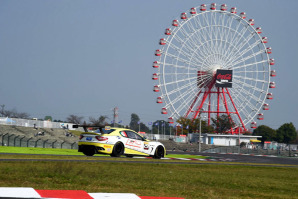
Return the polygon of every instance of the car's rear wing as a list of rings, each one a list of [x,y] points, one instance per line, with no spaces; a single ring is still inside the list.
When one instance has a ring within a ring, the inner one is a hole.
[[[82,127],[86,133],[87,131],[88,133],[88,128],[96,128],[100,129],[101,132],[104,127],[105,129],[105,126],[103,125],[80,125],[76,124],[76,125],[71,126],[74,128],[77,128]]]

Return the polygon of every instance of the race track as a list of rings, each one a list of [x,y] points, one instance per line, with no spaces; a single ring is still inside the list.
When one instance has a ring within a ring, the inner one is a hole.
[[[190,158],[192,159],[182,158],[165,158],[158,160],[153,159],[144,157],[139,157],[129,158],[125,157],[113,158],[109,156],[95,156],[90,159],[81,159],[82,156],[54,155],[49,155],[53,158],[44,158],[44,156],[50,156],[48,155],[43,155],[21,154],[10,154],[16,156],[20,156],[20,158],[14,158],[4,157],[0,158],[0,161],[53,161],[66,162],[68,161],[73,162],[77,161],[82,162],[103,162],[136,163],[147,163],[174,164],[209,164],[232,165],[259,166],[264,166],[268,167],[272,166],[277,167],[298,167],[298,157],[286,157],[264,156],[258,156],[238,154],[226,154],[204,153],[180,152],[174,151],[176,152],[168,152],[168,154],[183,154],[196,155],[207,156],[206,160],[198,158],[199,159]],[[31,158],[32,155],[35,158]],[[68,157],[72,157],[71,159]]]

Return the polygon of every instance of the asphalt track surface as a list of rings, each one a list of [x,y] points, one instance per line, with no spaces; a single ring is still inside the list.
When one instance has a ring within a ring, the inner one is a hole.
[[[292,165],[298,167],[298,157],[279,157],[265,156],[261,156],[238,154],[226,154],[206,153],[190,153],[192,152],[186,154],[199,155],[208,156],[219,159],[228,159],[232,160],[230,162],[242,163],[261,164],[273,164],[288,165]],[[168,152],[168,154],[185,154],[184,152]]]
[[[114,158],[107,156],[96,156],[91,160],[70,159],[64,158],[66,159],[56,159],[54,154],[52,159],[43,158],[44,155],[35,155],[34,154],[35,158],[17,159],[12,159],[6,158],[0,159],[0,163],[2,161],[53,161],[66,162],[71,161],[76,162],[80,161],[81,162],[108,162],[131,163],[138,163],[171,164],[209,164],[232,165],[241,165],[250,166],[283,167],[298,167],[298,157],[279,157],[263,156],[259,156],[235,154],[226,154],[206,153],[202,153],[180,152],[174,151],[176,152],[168,152],[168,154],[182,154],[199,155],[211,157],[213,158],[213,161],[201,161],[197,160],[193,161],[186,161],[176,160],[166,161],[162,159],[157,161],[158,160],[150,161],[146,160],[143,161],[139,159],[135,161],[131,158],[128,162],[126,157]],[[32,154],[12,154],[15,155],[24,155],[33,156]],[[60,155],[66,157],[66,155]],[[41,158],[36,158],[38,156]]]

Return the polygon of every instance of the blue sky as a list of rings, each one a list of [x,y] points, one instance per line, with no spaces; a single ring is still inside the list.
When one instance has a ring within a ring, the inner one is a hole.
[[[28,112],[32,117],[43,118],[47,115],[51,115],[55,119],[65,120],[70,114],[82,116],[87,120],[89,116],[97,117],[101,115],[106,115],[112,120],[112,109],[117,106],[119,110],[119,120],[123,120],[124,124],[129,124],[131,112],[139,115],[142,122],[146,123],[160,119],[168,119],[160,114],[161,106],[155,103],[157,95],[152,91],[154,83],[151,78],[153,72],[152,63],[155,59],[154,52],[159,47],[158,42],[163,36],[164,29],[170,26],[172,20],[178,18],[182,12],[186,12],[192,7],[196,7],[203,3],[209,3],[213,1],[152,0],[148,1],[132,0],[46,0],[42,1],[36,0],[0,0],[0,64],[1,68],[0,79],[0,104],[5,104],[6,109],[15,109],[20,112]],[[274,78],[277,88],[273,90],[274,100],[270,101],[270,110],[265,112],[265,120],[257,123],[267,125],[275,129],[284,123],[292,121],[298,129],[298,116],[296,103],[298,96],[296,77],[298,73],[297,61],[298,36],[297,14],[298,1],[294,0],[281,1],[277,0],[243,0],[235,1],[229,0],[223,1],[216,1],[218,5],[225,3],[230,7],[234,6],[238,8],[238,12],[245,11],[248,18],[254,18],[257,26],[261,26],[263,30],[263,35],[268,37],[269,43],[273,50],[272,57],[276,60],[275,68],[278,76]]]

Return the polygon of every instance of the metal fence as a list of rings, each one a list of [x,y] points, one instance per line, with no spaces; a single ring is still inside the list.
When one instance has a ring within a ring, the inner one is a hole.
[[[276,149],[265,149],[261,147],[256,148],[252,149],[248,148],[239,148],[239,146],[231,146],[227,147],[220,147],[212,148],[204,151],[202,152],[213,153],[236,153],[254,155],[266,155],[271,156],[269,155],[276,156],[283,156],[296,157],[298,154],[296,150],[290,147],[289,148],[281,149],[282,148]]]
[[[64,141],[53,140],[47,139],[43,140],[43,139],[32,138],[34,137],[29,138],[25,136],[23,136],[11,134],[5,133],[7,134],[0,134],[0,146],[6,146],[23,147],[27,147],[46,148],[52,148],[71,149],[78,149],[78,145],[77,142],[71,143]]]

